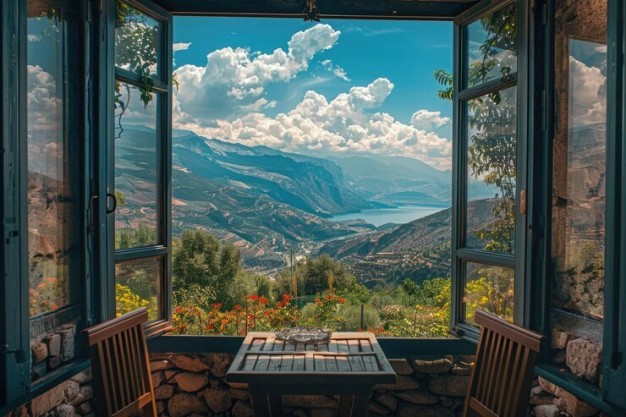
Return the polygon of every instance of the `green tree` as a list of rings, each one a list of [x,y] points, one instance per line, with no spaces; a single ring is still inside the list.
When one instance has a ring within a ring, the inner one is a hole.
[[[239,302],[245,291],[243,280],[239,278],[242,271],[239,251],[232,245],[220,245],[218,241],[207,232],[199,230],[185,230],[174,245],[172,269],[173,277],[173,290],[178,293],[192,291],[194,286],[212,289],[213,300],[223,304],[225,308],[230,308]],[[176,298],[181,299],[180,294]]]

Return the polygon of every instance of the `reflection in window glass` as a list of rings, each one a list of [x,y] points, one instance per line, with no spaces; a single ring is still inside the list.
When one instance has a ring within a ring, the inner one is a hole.
[[[557,113],[559,122],[555,139],[554,159],[553,234],[553,251],[555,270],[555,279],[553,283],[552,302],[554,306],[596,318],[603,318],[604,295],[603,290],[604,281],[606,140],[606,95],[607,49],[600,31],[593,31],[594,42],[566,37],[568,58],[562,61],[556,76],[559,96]],[[578,32],[575,37],[583,37]]]
[[[76,256],[78,240],[75,209],[78,205],[75,187],[78,178],[76,146],[69,143],[66,127],[64,110],[67,100],[64,85],[67,80],[64,70],[64,41],[66,28],[65,11],[57,1],[53,4],[29,1],[27,25],[27,119],[29,263],[30,283],[30,316],[55,310],[70,303],[70,267],[73,263],[71,257]]]
[[[159,71],[158,64],[158,51],[159,23],[123,1],[117,0],[115,27],[115,65],[120,68],[134,72],[142,76],[149,76],[156,77]]]
[[[115,134],[115,194],[117,201],[117,208],[115,212],[115,249],[123,249],[153,245],[158,243],[157,227],[159,215],[158,207],[157,134],[155,127],[157,122],[156,105],[154,100],[145,105],[141,99],[141,91],[132,85],[116,82]]]
[[[467,27],[468,35],[467,39],[468,45],[468,68],[466,74],[468,88],[492,80],[506,77],[517,71],[516,23],[517,15],[517,7],[513,5],[487,15]]]
[[[499,316],[509,321],[513,321],[514,293],[514,270],[512,269],[474,263],[466,263],[466,275],[463,304],[464,302],[465,321],[473,324],[476,311],[480,309]]]
[[[513,253],[515,240],[516,153],[516,87],[508,89],[470,100],[468,104],[468,182],[467,197],[468,201],[467,216],[467,247],[501,253]]]
[[[159,318],[159,309],[161,293],[160,280],[162,270],[163,258],[159,257],[152,257],[116,263],[116,315],[119,316],[145,306],[148,310],[150,320],[155,320]]]

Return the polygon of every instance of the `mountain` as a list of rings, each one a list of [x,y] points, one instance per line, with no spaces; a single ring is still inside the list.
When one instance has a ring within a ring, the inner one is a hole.
[[[421,161],[412,158],[393,156],[369,155],[371,156],[331,157],[327,158],[340,166],[345,175],[346,181],[353,189],[371,200],[390,205],[419,205],[446,206],[451,204],[452,171],[448,170],[439,170]],[[470,179],[473,200],[491,198],[497,193],[497,189],[475,179]]]
[[[343,173],[340,167],[327,160],[286,153],[262,146],[253,147],[200,137],[192,133],[174,138],[173,145],[174,164],[210,181],[237,188],[244,188],[254,194],[265,195],[277,201],[312,214],[324,217],[367,209],[381,207],[381,204],[372,203],[350,189],[343,179]]]
[[[427,279],[450,276],[451,220],[451,209],[446,209],[392,229],[372,231],[353,236],[336,239],[325,244],[319,250],[319,254],[325,254],[349,264],[351,270],[361,282],[370,287],[388,284],[392,282],[398,283],[405,278],[410,278],[418,282]],[[469,202],[467,217],[476,229],[487,228],[493,220],[494,198]],[[476,237],[469,235],[469,247],[483,246],[484,242],[478,241]]]

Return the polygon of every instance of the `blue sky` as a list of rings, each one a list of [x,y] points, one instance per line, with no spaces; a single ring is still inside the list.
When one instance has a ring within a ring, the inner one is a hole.
[[[439,86],[432,77],[435,69],[452,69],[452,24],[448,22],[373,21],[355,20],[324,20],[321,25],[296,19],[180,17],[174,18],[175,72],[181,85],[175,99],[175,126],[192,130],[201,135],[253,144],[264,144],[285,150],[311,154],[330,153],[364,153],[412,156],[442,168],[448,168],[451,132],[451,103],[437,98]]]

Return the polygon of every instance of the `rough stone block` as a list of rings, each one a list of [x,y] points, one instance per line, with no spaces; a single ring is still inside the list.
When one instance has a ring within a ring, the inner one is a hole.
[[[469,377],[465,376],[449,375],[445,375],[443,376],[433,377],[429,382],[428,387],[430,392],[440,395],[458,397],[465,397],[467,393],[469,385]]]
[[[560,417],[560,411],[558,407],[556,405],[552,404],[549,404],[545,405],[538,405],[538,406],[534,408],[535,417]]]
[[[156,388],[162,384],[165,380],[165,376],[163,372],[153,372],[151,376],[152,378],[153,387]]]
[[[72,380],[82,385],[83,384],[90,382],[92,379],[92,372],[90,368],[72,377],[71,380]]]
[[[204,399],[211,410],[215,413],[222,413],[230,409],[232,405],[230,391],[226,390],[206,389],[204,393]]]
[[[414,370],[405,359],[389,359],[389,362],[396,374],[401,375],[410,375],[414,373]]]
[[[184,372],[176,375],[174,379],[176,383],[181,391],[190,392],[196,392],[207,386],[209,381],[208,377],[202,374],[193,373],[189,372]]]
[[[431,405],[439,403],[439,396],[427,392],[412,390],[410,391],[401,391],[396,394],[397,397],[403,400],[413,404],[424,405]]]
[[[68,380],[54,387],[31,401],[31,413],[32,417],[39,417],[43,416],[62,404],[66,402],[66,392],[72,395],[72,393],[78,390],[78,383]]]
[[[61,354],[63,362],[69,361],[75,357],[75,342],[76,326],[72,324],[67,324],[60,327],[57,332],[61,337]]]
[[[229,367],[232,362],[232,356],[228,354],[214,354],[212,359],[212,363],[210,371],[212,375],[217,376],[215,377],[221,378],[225,376],[227,371]]]
[[[440,406],[417,406],[404,403],[399,405],[397,412],[398,417],[455,417],[455,413],[450,410]]]
[[[571,371],[576,375],[592,382],[597,383],[601,363],[602,351],[601,347],[594,343],[586,339],[578,338],[567,343],[566,354],[566,364]]]
[[[572,394],[562,389],[559,389],[557,397],[554,401],[554,404],[562,411],[566,412],[572,417],[590,417],[596,414],[599,410],[592,406],[582,401],[581,401]]]
[[[196,356],[192,357],[181,355],[176,355],[171,357],[170,361],[172,362],[174,366],[180,369],[191,372],[201,372],[208,371],[210,368],[209,364],[206,363],[204,359]]]
[[[537,386],[532,388],[531,393],[530,404],[537,406],[540,405],[548,405],[553,404],[554,396],[541,388],[541,386]]]
[[[42,340],[47,344],[50,357],[51,356],[56,356],[60,355],[61,351],[61,337],[60,335],[55,333],[47,336]]]
[[[208,411],[206,404],[203,400],[194,394],[184,393],[176,393],[168,402],[167,409],[170,417],[183,417],[193,413],[204,414],[206,415]]]
[[[232,410],[232,416],[243,417],[254,417],[254,411],[251,404],[247,402],[239,401],[237,401],[233,407]]]
[[[382,416],[389,414],[390,412],[387,408],[375,401],[370,401],[368,408],[369,413]]]
[[[172,397],[175,392],[175,386],[168,384],[164,384],[157,387],[154,391],[156,400],[166,400]]]
[[[39,363],[45,360],[49,355],[48,348],[47,344],[40,342],[36,342],[31,344],[31,348],[33,363]]]
[[[397,398],[388,394],[382,394],[376,397],[376,401],[377,401],[392,411],[396,411],[398,402]]]
[[[66,404],[63,404],[56,408],[55,413],[56,417],[78,417],[78,415],[74,407],[70,405]]]
[[[161,359],[159,360],[154,360],[150,361],[150,367],[152,372],[154,372],[163,370],[168,369],[172,367],[169,360]]]
[[[414,364],[417,372],[429,374],[433,374],[448,373],[452,369],[453,365],[452,361],[447,358],[440,359],[431,361],[421,360],[415,360]]]
[[[570,340],[570,335],[566,332],[557,329],[553,329],[551,336],[551,345],[552,349],[565,349],[569,340]]]
[[[246,390],[234,389],[230,389],[231,397],[234,399],[239,400],[246,401],[250,399],[250,393]]]
[[[81,415],[86,415],[93,412],[93,407],[91,403],[91,401],[85,401],[75,407],[77,412]]]
[[[407,390],[411,390],[418,389],[420,386],[417,380],[412,376],[398,375],[398,380],[396,384],[379,384],[374,387],[374,389],[379,390],[387,390],[394,391]]]
[[[62,360],[62,356],[60,355],[56,355],[58,356],[50,356],[48,360],[48,365],[50,369],[54,369],[61,365]]]

